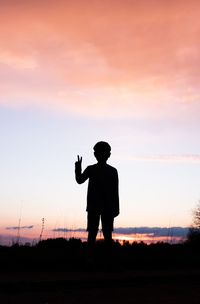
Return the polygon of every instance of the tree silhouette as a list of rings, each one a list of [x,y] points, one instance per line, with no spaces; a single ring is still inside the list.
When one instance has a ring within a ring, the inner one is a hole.
[[[191,228],[189,229],[188,236],[188,241],[200,245],[200,200],[199,200],[196,207],[194,208],[193,213],[193,220]]]
[[[199,200],[196,207],[193,211],[193,224],[195,228],[200,230],[200,202]]]

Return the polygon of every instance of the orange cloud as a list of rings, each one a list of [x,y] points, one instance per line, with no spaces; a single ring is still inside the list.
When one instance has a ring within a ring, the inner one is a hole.
[[[8,105],[16,105],[21,104],[41,106],[63,111],[87,115],[107,116],[164,115],[174,115],[174,109],[182,110],[186,107],[194,107],[195,113],[200,94],[198,85],[200,76],[199,67],[200,62],[199,41],[200,20],[198,15],[200,4],[195,0],[190,1],[178,0],[172,2],[151,0],[133,1],[67,1],[61,0],[55,1],[47,0],[39,2],[22,0],[18,1],[7,0],[3,1],[0,14],[1,22],[0,37],[1,41],[0,54],[0,62],[1,70],[0,77],[2,97],[0,103]]]
[[[17,69],[33,69],[37,67],[37,64],[34,59],[29,56],[19,56],[12,54],[14,53],[5,52],[1,52],[0,55],[0,64],[6,65]]]

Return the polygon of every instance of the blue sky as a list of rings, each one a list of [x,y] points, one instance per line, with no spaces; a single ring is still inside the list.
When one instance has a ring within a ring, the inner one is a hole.
[[[192,147],[187,148],[187,143],[191,141],[191,136],[184,137],[180,132],[180,140],[175,146],[175,140],[178,136],[178,131],[174,132],[171,127],[166,131],[162,120],[159,127],[155,128],[155,121],[137,120],[108,120],[100,119],[96,120],[83,117],[65,115],[42,110],[28,109],[11,109],[1,108],[0,130],[1,142],[1,169],[0,180],[2,187],[0,195],[2,204],[1,217],[2,227],[16,225],[21,211],[23,225],[36,225],[40,226],[41,218],[45,217],[47,227],[66,227],[73,228],[84,227],[86,223],[86,211],[85,213],[87,184],[79,186],[74,179],[74,163],[78,154],[83,155],[83,167],[95,162],[92,149],[97,140],[106,140],[112,144],[112,155],[109,162],[118,169],[120,181],[120,195],[121,215],[116,220],[116,226],[190,226],[192,209],[200,197],[199,182],[200,178],[199,161],[190,160],[187,154],[194,155],[198,149],[198,142],[193,139]],[[180,159],[181,155],[185,155],[185,160]],[[185,135],[189,129],[185,128]]]

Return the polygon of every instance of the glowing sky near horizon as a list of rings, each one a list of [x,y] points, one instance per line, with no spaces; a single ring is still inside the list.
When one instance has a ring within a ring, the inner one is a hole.
[[[191,224],[191,211],[200,198],[200,145],[199,141],[200,125],[200,21],[199,17],[200,5],[199,1],[169,0],[80,1],[48,0],[41,1],[9,0],[0,0],[0,139],[1,143],[0,158],[0,202],[1,206],[0,221],[1,232],[7,226],[15,226],[21,214],[22,225],[34,225],[35,229],[40,229],[41,218],[45,216],[47,229],[58,227],[85,227],[86,221],[85,207],[87,185],[77,185],[74,180],[74,164],[77,154],[83,155],[83,167],[95,162],[91,149],[98,140],[108,141],[112,147],[112,156],[109,163],[118,169],[120,178],[120,192],[121,214],[116,220],[116,226],[186,226]]]

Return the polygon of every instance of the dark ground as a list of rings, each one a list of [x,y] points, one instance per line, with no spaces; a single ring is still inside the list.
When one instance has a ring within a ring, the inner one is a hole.
[[[179,245],[159,244],[151,246],[147,246],[143,244],[123,245],[115,244],[112,259],[105,261],[106,257],[104,249],[100,243],[97,247],[96,259],[93,265],[88,265],[86,257],[86,245],[77,240],[69,241],[54,241],[44,242],[38,246],[33,248],[19,247],[8,248],[0,247],[0,261],[1,265],[0,280],[0,304],[9,303],[31,303],[43,303],[49,304],[54,303],[58,304],[62,303],[87,304],[93,303],[98,304],[116,303],[175,304],[200,304],[200,253],[199,248],[194,248],[187,245]]]
[[[0,281],[1,290],[0,293],[0,303],[22,303],[44,303],[54,303],[58,304],[63,303],[80,303],[84,304],[91,303],[123,303],[174,304],[185,303],[200,304],[200,275],[199,271],[191,270],[183,271],[179,270],[177,271],[147,271],[113,272],[84,272],[78,273],[34,272],[1,274]]]

